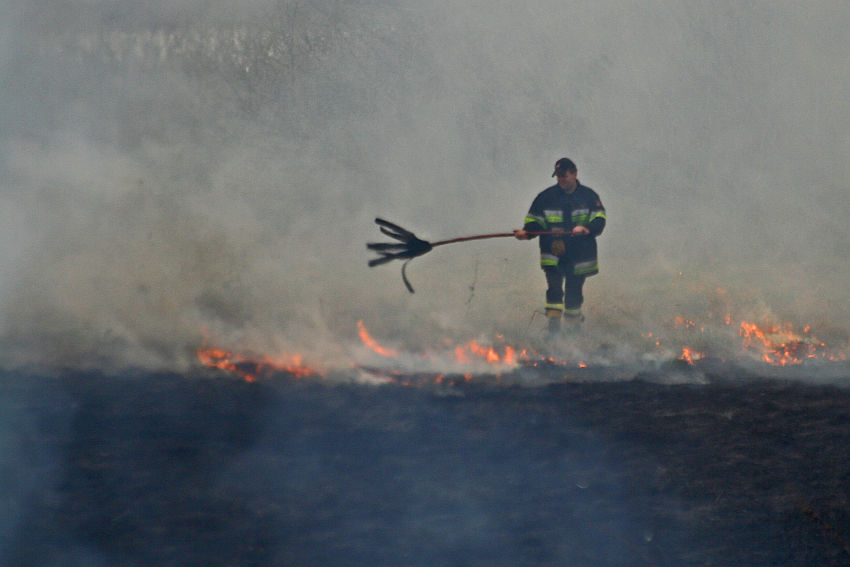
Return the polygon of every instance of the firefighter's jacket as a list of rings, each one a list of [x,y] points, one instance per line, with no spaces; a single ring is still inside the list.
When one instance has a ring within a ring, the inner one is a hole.
[[[524,230],[531,232],[561,232],[568,233],[576,226],[585,226],[591,232],[587,235],[576,236],[552,234],[542,234],[539,239],[541,267],[557,266],[565,273],[588,276],[598,273],[598,266],[596,237],[603,232],[606,221],[606,213],[599,197],[594,190],[579,183],[573,193],[567,193],[557,184],[544,190],[535,198],[525,219]]]

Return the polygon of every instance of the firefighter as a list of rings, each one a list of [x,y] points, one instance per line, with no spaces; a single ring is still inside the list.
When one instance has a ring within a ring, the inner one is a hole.
[[[534,200],[525,219],[523,228],[514,231],[515,238],[526,241],[539,235],[540,263],[545,275],[547,284],[546,299],[546,313],[550,335],[557,335],[561,329],[562,318],[569,330],[578,330],[582,321],[583,286],[586,278],[598,273],[596,237],[602,233],[606,223],[606,212],[595,190],[581,184],[577,178],[577,167],[573,161],[565,157],[557,160],[552,177],[557,177],[557,183],[539,193]]]

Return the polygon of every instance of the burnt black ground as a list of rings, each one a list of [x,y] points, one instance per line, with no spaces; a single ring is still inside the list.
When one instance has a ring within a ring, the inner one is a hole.
[[[4,507],[0,545],[4,565],[210,566],[225,565],[347,566],[686,565],[850,565],[850,389],[777,380],[712,376],[708,385],[665,385],[637,380],[607,383],[563,383],[533,388],[479,384],[433,387],[339,385],[278,375],[250,384],[224,374],[66,373],[56,377],[5,371],[2,382]]]

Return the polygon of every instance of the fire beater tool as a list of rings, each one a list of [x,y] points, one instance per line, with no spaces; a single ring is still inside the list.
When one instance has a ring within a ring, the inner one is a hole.
[[[406,266],[413,259],[429,252],[435,247],[453,243],[495,238],[514,237],[514,232],[491,233],[452,238],[435,242],[431,242],[418,238],[414,233],[384,219],[376,217],[375,222],[380,228],[380,232],[400,242],[377,242],[367,243],[367,248],[378,253],[379,257],[373,259],[368,262],[368,266],[372,267],[384,264],[394,260],[405,260],[402,266],[402,276],[404,284],[410,293],[415,292],[406,275]],[[528,232],[532,235],[555,234],[554,232]],[[565,236],[569,236],[569,233],[557,232]]]

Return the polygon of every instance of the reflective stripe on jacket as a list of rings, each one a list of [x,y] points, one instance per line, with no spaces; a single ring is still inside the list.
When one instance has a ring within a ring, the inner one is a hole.
[[[576,226],[586,226],[591,233],[587,235],[575,236],[552,234],[540,235],[540,266],[560,266],[565,272],[570,271],[575,275],[589,276],[598,273],[596,237],[604,230],[606,219],[605,209],[599,197],[594,190],[579,183],[574,192],[568,193],[556,184],[539,193],[533,202],[525,219],[524,230],[531,232],[561,232],[568,233]]]

